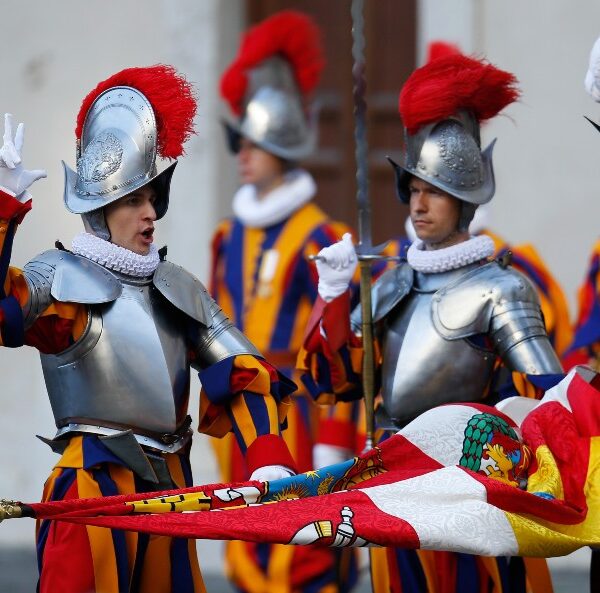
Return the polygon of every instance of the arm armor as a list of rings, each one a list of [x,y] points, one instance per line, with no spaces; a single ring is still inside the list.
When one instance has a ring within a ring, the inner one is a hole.
[[[232,356],[247,354],[261,357],[257,349],[229,320],[199,280],[183,268],[167,261],[162,261],[154,274],[154,285],[171,304],[197,322],[191,330],[192,347],[195,353],[194,368],[205,368]]]
[[[432,299],[432,317],[436,329],[445,339],[452,340],[467,338],[479,334],[488,334],[492,340],[494,348],[511,370],[535,374],[553,374],[562,372],[562,367],[547,337],[537,293],[529,280],[519,272],[511,268],[506,269],[493,262],[473,270],[437,292]]]
[[[197,330],[193,338],[194,349],[196,356],[194,367],[205,368],[230,357],[246,354],[262,357],[260,353],[240,330],[236,328],[213,299],[209,297],[209,309],[212,322],[210,326],[198,325]]]
[[[122,287],[120,281],[110,272],[100,265],[70,252],[55,249],[41,253],[24,266],[23,272],[28,288],[28,299],[23,308],[23,313],[25,329],[30,328],[37,319],[54,300],[62,302],[71,302],[85,304],[92,304],[112,302],[121,294]]]
[[[562,368],[557,356],[552,347],[546,333],[544,323],[538,302],[520,302],[516,303],[505,303],[494,308],[490,329],[490,334],[497,352],[511,370],[522,372],[532,375],[562,373]],[[538,296],[534,294],[536,301]]]

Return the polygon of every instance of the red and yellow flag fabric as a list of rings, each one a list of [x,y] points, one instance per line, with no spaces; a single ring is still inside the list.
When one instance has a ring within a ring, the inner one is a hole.
[[[391,546],[412,549],[444,550],[491,556],[517,555],[538,557],[563,555],[583,546],[600,545],[600,376],[584,366],[576,368],[539,401],[517,397],[515,407],[506,399],[500,409],[478,404],[451,404],[430,410],[371,452],[340,464],[269,483],[252,482],[203,486],[159,493],[148,498],[141,494],[29,505],[36,517],[188,538],[226,539],[321,546]]]

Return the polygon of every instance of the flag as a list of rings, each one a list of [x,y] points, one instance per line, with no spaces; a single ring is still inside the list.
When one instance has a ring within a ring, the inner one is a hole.
[[[580,547],[600,544],[600,392],[600,376],[586,367],[576,367],[539,401],[522,398],[506,399],[496,408],[474,403],[445,405],[428,411],[372,451],[342,463],[277,481],[210,485],[146,495],[142,494],[25,505],[26,513],[43,518],[189,538],[228,539],[303,545],[346,546],[392,546],[411,549],[443,550],[493,556],[516,555],[545,557],[567,554]]]

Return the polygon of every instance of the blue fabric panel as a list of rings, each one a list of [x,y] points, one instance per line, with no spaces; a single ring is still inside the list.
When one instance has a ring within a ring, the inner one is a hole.
[[[4,346],[16,348],[24,345],[25,336],[24,323],[22,311],[20,304],[14,296],[11,295],[0,301],[0,307],[4,313],[4,322],[2,328],[2,335]]]
[[[216,405],[226,405],[231,398],[230,381],[231,374],[235,357],[233,356],[216,363],[198,373],[203,388],[209,400]]]

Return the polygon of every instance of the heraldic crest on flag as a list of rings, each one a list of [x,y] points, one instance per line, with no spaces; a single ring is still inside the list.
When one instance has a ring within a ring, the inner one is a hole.
[[[497,408],[471,403],[446,405],[429,410],[379,446],[362,455],[342,463],[276,481],[210,485],[154,494],[150,499],[143,494],[31,504],[3,502],[2,517],[26,516],[190,538],[226,539],[334,546],[392,546],[495,555],[551,556],[567,554],[580,547],[600,543],[600,374],[579,366],[546,393],[541,401],[521,397],[502,401]]]

